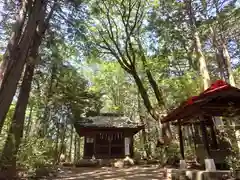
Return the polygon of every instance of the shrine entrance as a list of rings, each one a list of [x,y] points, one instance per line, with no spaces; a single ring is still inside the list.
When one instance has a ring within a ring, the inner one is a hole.
[[[83,158],[91,158],[93,157],[103,159],[123,158],[127,156],[133,157],[134,142],[133,135],[140,131],[144,126],[130,121],[130,119],[121,115],[106,113],[108,114],[102,114],[99,116],[88,117],[80,122],[75,123],[75,127],[77,131],[80,136],[84,136],[84,153]]]
[[[107,157],[111,157],[114,158],[119,157],[123,157],[124,155],[124,137],[122,132],[117,132],[111,133],[105,132],[107,133],[100,133],[96,134],[96,154]]]
[[[124,149],[124,137],[123,132],[99,132],[95,134],[95,137],[86,137],[85,140],[85,151],[84,157],[92,157],[93,155],[97,157],[106,158],[120,158],[125,156]]]

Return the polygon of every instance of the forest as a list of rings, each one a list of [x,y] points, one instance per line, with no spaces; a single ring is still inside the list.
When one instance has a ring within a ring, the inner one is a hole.
[[[74,122],[89,113],[96,112],[122,113],[134,121],[145,125],[144,129],[136,135],[134,145],[136,154],[146,159],[156,159],[163,164],[180,152],[177,137],[177,130],[169,123],[162,124],[160,120],[189,97],[194,96],[206,89],[215,81],[220,79],[235,87],[240,87],[240,1],[234,0],[103,0],[0,0],[0,169],[6,179],[11,179],[23,171],[28,174],[33,174],[41,167],[55,167],[60,163],[63,155],[66,162],[74,164],[82,158],[84,142],[83,138],[79,136],[74,127]],[[194,157],[194,148],[190,140],[186,138],[185,156]],[[228,164],[233,168],[240,168],[239,153],[235,153]],[[240,125],[240,120],[235,117],[234,122]],[[157,142],[161,144],[161,148],[156,147]]]

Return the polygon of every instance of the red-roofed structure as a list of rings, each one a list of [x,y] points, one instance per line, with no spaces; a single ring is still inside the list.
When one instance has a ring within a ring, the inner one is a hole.
[[[180,106],[173,110],[166,116],[161,120],[162,123],[171,122],[176,125],[178,125],[180,146],[181,156],[184,161],[184,142],[182,136],[182,130],[181,126],[184,125],[199,124],[202,132],[202,141],[204,145],[204,148],[206,152],[206,159],[204,160],[212,159],[211,151],[209,145],[209,136],[207,131],[207,127],[211,128],[210,129],[212,141],[213,141],[215,150],[214,151],[214,155],[215,155],[221,152],[216,150],[218,149],[217,146],[216,134],[212,117],[216,116],[220,116],[229,117],[240,115],[240,89],[236,88],[225,82],[221,80],[217,80],[207,89],[201,93],[197,96],[190,97],[190,98],[183,102]]]
[[[180,120],[182,124],[183,123],[187,123],[190,119],[196,117],[200,115],[217,116],[233,116],[237,114],[239,114],[240,116],[240,89],[237,88],[232,86],[221,80],[217,80],[207,89],[201,93],[197,96],[194,96],[185,101],[178,107],[172,111],[165,117],[160,121],[163,123],[171,121]]]

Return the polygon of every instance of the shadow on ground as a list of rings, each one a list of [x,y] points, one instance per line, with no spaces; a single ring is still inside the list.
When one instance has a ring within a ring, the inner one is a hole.
[[[157,180],[161,179],[164,180],[166,171],[163,169],[157,166],[134,166],[136,167],[124,168],[113,168],[109,167],[95,168],[75,168],[71,167],[67,168],[62,168],[62,170],[54,180],[79,180],[83,179],[92,180],[98,179],[107,180],[147,180],[145,179],[152,180]]]

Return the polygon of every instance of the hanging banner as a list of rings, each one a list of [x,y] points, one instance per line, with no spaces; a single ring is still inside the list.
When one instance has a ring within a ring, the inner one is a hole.
[[[125,146],[125,154],[126,156],[130,155],[130,138],[129,137],[125,137],[124,141],[125,143],[124,142]]]

